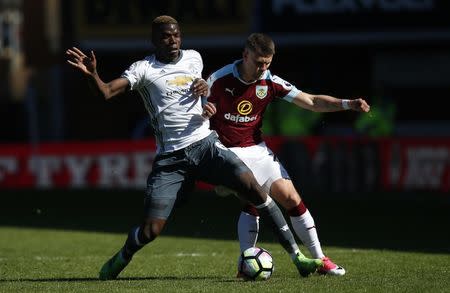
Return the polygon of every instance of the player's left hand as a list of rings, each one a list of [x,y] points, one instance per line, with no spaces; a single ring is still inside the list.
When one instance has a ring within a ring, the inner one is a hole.
[[[205,117],[203,118],[208,119],[213,116],[216,112],[216,108],[214,104],[210,102],[205,102],[207,103],[203,106],[203,110],[202,117]]]
[[[356,99],[350,100],[349,105],[350,108],[355,111],[362,112],[366,112],[366,113],[370,111],[370,107],[368,103],[363,99],[361,98]]]
[[[198,78],[194,80],[191,86],[191,91],[192,89],[193,95],[197,98],[203,96],[207,96],[208,94],[208,86],[207,82],[203,79],[202,78]]]

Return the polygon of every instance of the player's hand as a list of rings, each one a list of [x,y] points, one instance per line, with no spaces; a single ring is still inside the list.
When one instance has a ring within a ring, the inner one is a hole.
[[[207,82],[203,79],[202,78],[198,78],[194,80],[191,86],[191,89],[193,93],[194,97],[199,98],[197,97],[203,96],[207,96],[208,94],[208,86]]]
[[[361,98],[356,99],[350,100],[348,104],[349,104],[350,109],[360,112],[366,112],[366,113],[370,111],[370,107],[367,102],[363,99]]]
[[[210,102],[208,102],[203,106],[203,110],[202,117],[203,117],[207,119],[211,118],[217,111],[216,112],[216,108],[214,104]]]
[[[92,75],[96,73],[96,69],[97,63],[95,55],[93,51],[90,51],[89,57],[79,49],[75,47],[71,47],[73,48],[66,50],[66,54],[69,59],[67,61],[68,63],[82,71],[84,73],[88,75]]]

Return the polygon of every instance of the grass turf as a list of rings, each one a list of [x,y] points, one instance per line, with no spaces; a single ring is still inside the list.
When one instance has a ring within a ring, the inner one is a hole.
[[[268,282],[243,282],[235,279],[238,250],[235,225],[240,207],[235,198],[219,198],[206,193],[196,194],[188,203],[177,208],[161,237],[138,253],[117,281],[102,282],[97,279],[100,266],[122,246],[129,228],[139,220],[142,207],[142,193],[134,191],[1,191],[2,203],[0,207],[0,292],[252,292],[449,292],[450,235],[446,233],[450,219],[450,206],[447,199],[433,199],[427,194],[422,198],[396,198],[392,195],[365,195],[364,199],[309,197],[306,202],[316,221],[324,251],[347,270],[346,276],[337,278],[314,275],[308,278],[300,278],[289,258],[273,238],[268,228],[263,225],[259,245],[269,250],[274,255],[275,273]]]
[[[112,233],[70,231],[8,227],[2,227],[0,231],[0,292],[120,292],[135,291],[158,292],[336,292],[446,292],[450,286],[449,269],[446,265],[450,260],[450,255],[446,254],[407,252],[384,250],[325,247],[326,251],[339,263],[347,268],[347,275],[341,278],[313,275],[308,278],[299,277],[295,268],[286,254],[276,243],[262,242],[259,245],[268,249],[273,254],[275,265],[274,275],[267,282],[246,282],[235,279],[238,247],[236,241],[164,236],[159,238],[151,245],[146,247],[136,255],[128,267],[123,271],[118,280],[104,282],[97,279],[99,267],[122,245],[125,236]]]

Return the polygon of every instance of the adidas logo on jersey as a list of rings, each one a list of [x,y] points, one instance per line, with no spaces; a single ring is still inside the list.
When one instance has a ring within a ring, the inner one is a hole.
[[[254,121],[257,119],[257,115],[253,116],[242,116],[238,114],[239,115],[234,115],[230,113],[226,113],[224,116],[224,118],[233,122],[242,123],[244,123]]]

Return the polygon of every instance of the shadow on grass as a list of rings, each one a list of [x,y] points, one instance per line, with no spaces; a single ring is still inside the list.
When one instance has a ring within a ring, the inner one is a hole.
[[[347,194],[335,194],[326,196],[309,194],[304,199],[315,220],[322,246],[383,249],[445,253],[450,253],[450,234],[446,232],[450,223],[450,204],[449,195],[424,194],[358,194],[351,197]],[[0,226],[10,226],[119,233],[125,236],[130,228],[140,222],[143,208],[143,192],[135,191],[78,191],[74,190],[38,191],[1,191],[2,204],[0,206]],[[239,201],[233,197],[219,197],[209,192],[197,192],[185,203],[178,204],[162,235],[233,240],[237,239],[236,225],[240,210]],[[262,227],[259,241],[275,241],[271,232],[262,219]]]
[[[153,281],[167,281],[200,280],[211,280],[226,281],[223,277],[199,276],[179,276],[181,277],[173,276],[152,276],[148,277],[131,277],[119,278],[114,280],[104,281],[97,278],[86,277],[84,278],[34,278],[12,279],[0,279],[0,283],[19,283],[26,282],[35,283],[58,282],[56,283],[63,282],[110,282],[133,281],[146,281],[144,280]],[[235,279],[230,281],[236,282],[240,280]]]

